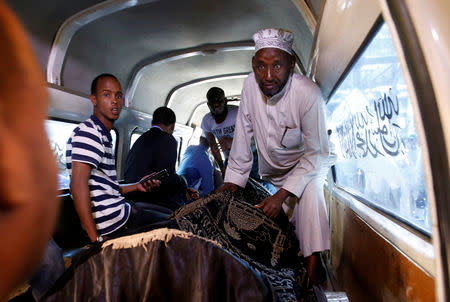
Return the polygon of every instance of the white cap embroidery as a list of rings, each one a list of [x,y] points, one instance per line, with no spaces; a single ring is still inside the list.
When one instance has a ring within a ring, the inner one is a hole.
[[[255,43],[255,52],[263,48],[277,48],[282,50],[290,54],[292,54],[293,37],[293,33],[287,30],[278,28],[270,28],[266,29],[262,29],[257,32],[253,35],[253,39]]]

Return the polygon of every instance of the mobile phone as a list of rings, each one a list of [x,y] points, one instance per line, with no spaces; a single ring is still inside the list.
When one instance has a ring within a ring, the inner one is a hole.
[[[167,169],[164,169],[160,171],[146,177],[139,182],[142,184],[148,181],[149,180],[160,180],[160,181],[165,178],[169,176]]]

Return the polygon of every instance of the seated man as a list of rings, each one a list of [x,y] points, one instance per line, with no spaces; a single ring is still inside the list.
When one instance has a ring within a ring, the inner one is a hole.
[[[175,168],[177,156],[177,142],[172,134],[175,127],[176,118],[175,114],[170,108],[164,107],[159,107],[153,112],[152,128],[139,137],[128,154],[125,171],[124,178],[126,182],[136,182],[144,176],[165,169],[169,172],[169,176],[161,181],[161,185],[158,189],[148,193],[136,192],[128,196],[135,201],[155,204],[163,206],[173,210],[186,203],[186,201],[196,196],[195,192],[187,188],[186,182],[180,176],[175,173]]]
[[[110,132],[114,123],[119,117],[123,103],[121,86],[116,77],[110,74],[101,74],[94,79],[91,86],[91,93],[90,98],[94,108],[94,114],[87,120],[74,129],[67,144],[66,161],[70,177],[70,188],[78,215],[83,226],[92,242],[103,242],[102,236],[114,237],[158,227],[166,222],[167,214],[162,213],[134,205],[130,205],[121,194],[125,194],[134,191],[146,192],[159,185],[159,181],[148,181],[144,183],[137,183],[120,187],[117,180],[115,163]]]
[[[188,187],[196,189],[202,197],[207,195],[214,190],[214,169],[208,154],[209,145],[207,139],[201,136],[199,145],[191,145],[186,149],[177,172],[178,174],[186,179]]]

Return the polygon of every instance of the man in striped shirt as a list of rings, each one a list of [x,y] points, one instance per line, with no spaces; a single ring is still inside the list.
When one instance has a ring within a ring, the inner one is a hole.
[[[159,186],[159,181],[148,181],[142,184],[138,182],[134,184],[119,186],[116,173],[115,158],[113,152],[112,138],[110,132],[114,123],[119,117],[123,103],[123,96],[120,84],[116,77],[110,74],[101,74],[92,81],[90,99],[94,108],[94,112],[92,116],[81,124],[73,131],[67,144],[66,161],[71,178],[70,187],[76,209],[82,224],[92,242],[103,240],[102,236],[106,235],[114,237],[162,226],[166,226],[168,214],[152,210],[143,206],[130,205],[122,195],[135,191],[148,192],[154,187]]]

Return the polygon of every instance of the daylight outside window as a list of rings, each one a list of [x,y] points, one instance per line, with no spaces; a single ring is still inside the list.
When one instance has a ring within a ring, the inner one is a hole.
[[[72,132],[77,126],[79,124],[66,122],[51,120],[45,120],[45,127],[49,142],[57,163],[58,171],[58,189],[65,189],[69,188],[70,180],[68,172],[66,166],[66,145],[69,138]],[[111,133],[113,144],[113,151],[115,151],[116,139],[116,134],[114,129]]]
[[[133,133],[132,132],[130,143],[130,151],[136,141],[142,134],[143,133],[137,132]]]
[[[364,200],[406,222],[427,234],[431,233],[431,227],[421,148],[416,129],[413,110],[405,81],[387,24],[383,24],[338,88],[327,105],[330,119],[328,125],[332,131],[331,140],[335,145],[338,158],[335,168],[337,185],[360,197]]]

